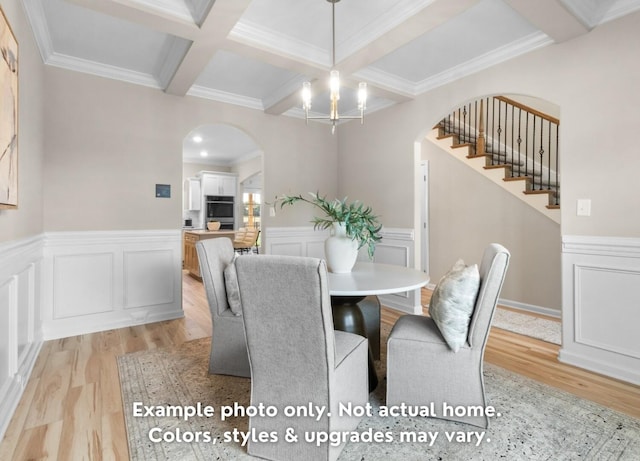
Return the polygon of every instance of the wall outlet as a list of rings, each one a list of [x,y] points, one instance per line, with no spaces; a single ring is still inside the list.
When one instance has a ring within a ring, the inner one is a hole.
[[[578,199],[577,202],[577,216],[590,216],[591,214],[591,200],[589,199]]]

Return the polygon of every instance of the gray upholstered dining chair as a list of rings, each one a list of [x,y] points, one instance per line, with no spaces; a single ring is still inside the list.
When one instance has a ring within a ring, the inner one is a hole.
[[[315,258],[269,255],[238,257],[236,264],[251,371],[251,404],[277,407],[277,416],[251,416],[248,429],[260,433],[276,433],[278,440],[261,442],[254,439],[248,442],[248,454],[273,460],[336,460],[345,444],[335,445],[326,442],[320,444],[304,442],[304,432],[316,432],[353,431],[361,418],[339,414],[339,403],[362,407],[368,400],[368,341],[360,335],[334,330],[325,261]],[[284,407],[307,407],[326,409],[320,417],[285,416]],[[285,441],[286,428],[294,428],[298,438],[297,442]]]
[[[474,268],[479,276],[479,289],[474,292],[475,302],[471,301],[470,306],[472,310],[467,332],[462,338],[458,351],[454,352],[433,318],[419,315],[404,315],[396,323],[388,337],[387,364],[387,406],[404,404],[415,406],[433,403],[438,417],[487,428],[490,420],[484,415],[475,415],[471,412],[459,417],[454,411],[443,415],[443,404],[451,407],[486,406],[483,375],[483,357],[492,319],[508,266],[510,255],[507,249],[498,244],[490,244],[484,252],[479,270]]]
[[[196,245],[201,274],[203,281],[211,314],[212,326],[212,334],[209,367],[209,373],[246,377],[250,377],[250,371],[241,310],[230,305],[226,288],[224,271],[234,259],[235,254],[232,242],[229,238],[213,238],[199,241]]]

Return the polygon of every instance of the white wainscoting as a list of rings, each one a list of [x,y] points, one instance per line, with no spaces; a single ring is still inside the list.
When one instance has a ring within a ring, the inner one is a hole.
[[[146,323],[183,317],[181,272],[182,248],[182,230],[146,230],[136,231],[57,232],[43,234],[18,241],[0,244],[0,363],[0,440],[3,435],[22,394],[44,339],[53,339]]]
[[[42,235],[0,245],[0,319],[0,440],[1,440],[22,394],[42,344],[42,337],[39,305],[41,297],[41,270],[43,250],[43,242]]]
[[[181,282],[181,230],[146,230],[134,231],[59,232],[45,234],[45,255],[43,267],[44,276],[42,314],[44,339],[52,339],[182,317]]]
[[[306,227],[290,227],[268,228],[264,229],[266,246],[264,253],[271,254],[324,258],[324,241],[329,235],[328,231],[314,231],[312,226]],[[398,265],[406,267],[414,267],[414,259],[415,237],[412,229],[384,228],[381,233],[383,239],[377,244],[374,258],[375,262]],[[421,313],[420,296],[420,289],[409,292],[380,296],[381,303],[389,307],[408,313]],[[365,248],[361,248],[358,260],[369,261]]]
[[[573,236],[563,236],[563,283],[563,345],[559,355],[561,361],[640,385],[640,342],[637,337],[640,319],[640,239]]]

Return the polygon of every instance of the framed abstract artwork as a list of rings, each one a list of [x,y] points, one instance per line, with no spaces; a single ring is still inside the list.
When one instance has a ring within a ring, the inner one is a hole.
[[[4,13],[0,7],[0,49],[2,57],[0,61],[0,208],[17,208],[18,184],[18,148],[17,144],[18,134],[18,44]]]

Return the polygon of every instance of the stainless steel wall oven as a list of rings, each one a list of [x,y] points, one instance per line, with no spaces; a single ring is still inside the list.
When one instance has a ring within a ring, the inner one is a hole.
[[[206,196],[206,222],[215,221],[219,221],[221,224],[220,229],[229,230],[234,230],[235,210],[234,196]]]

